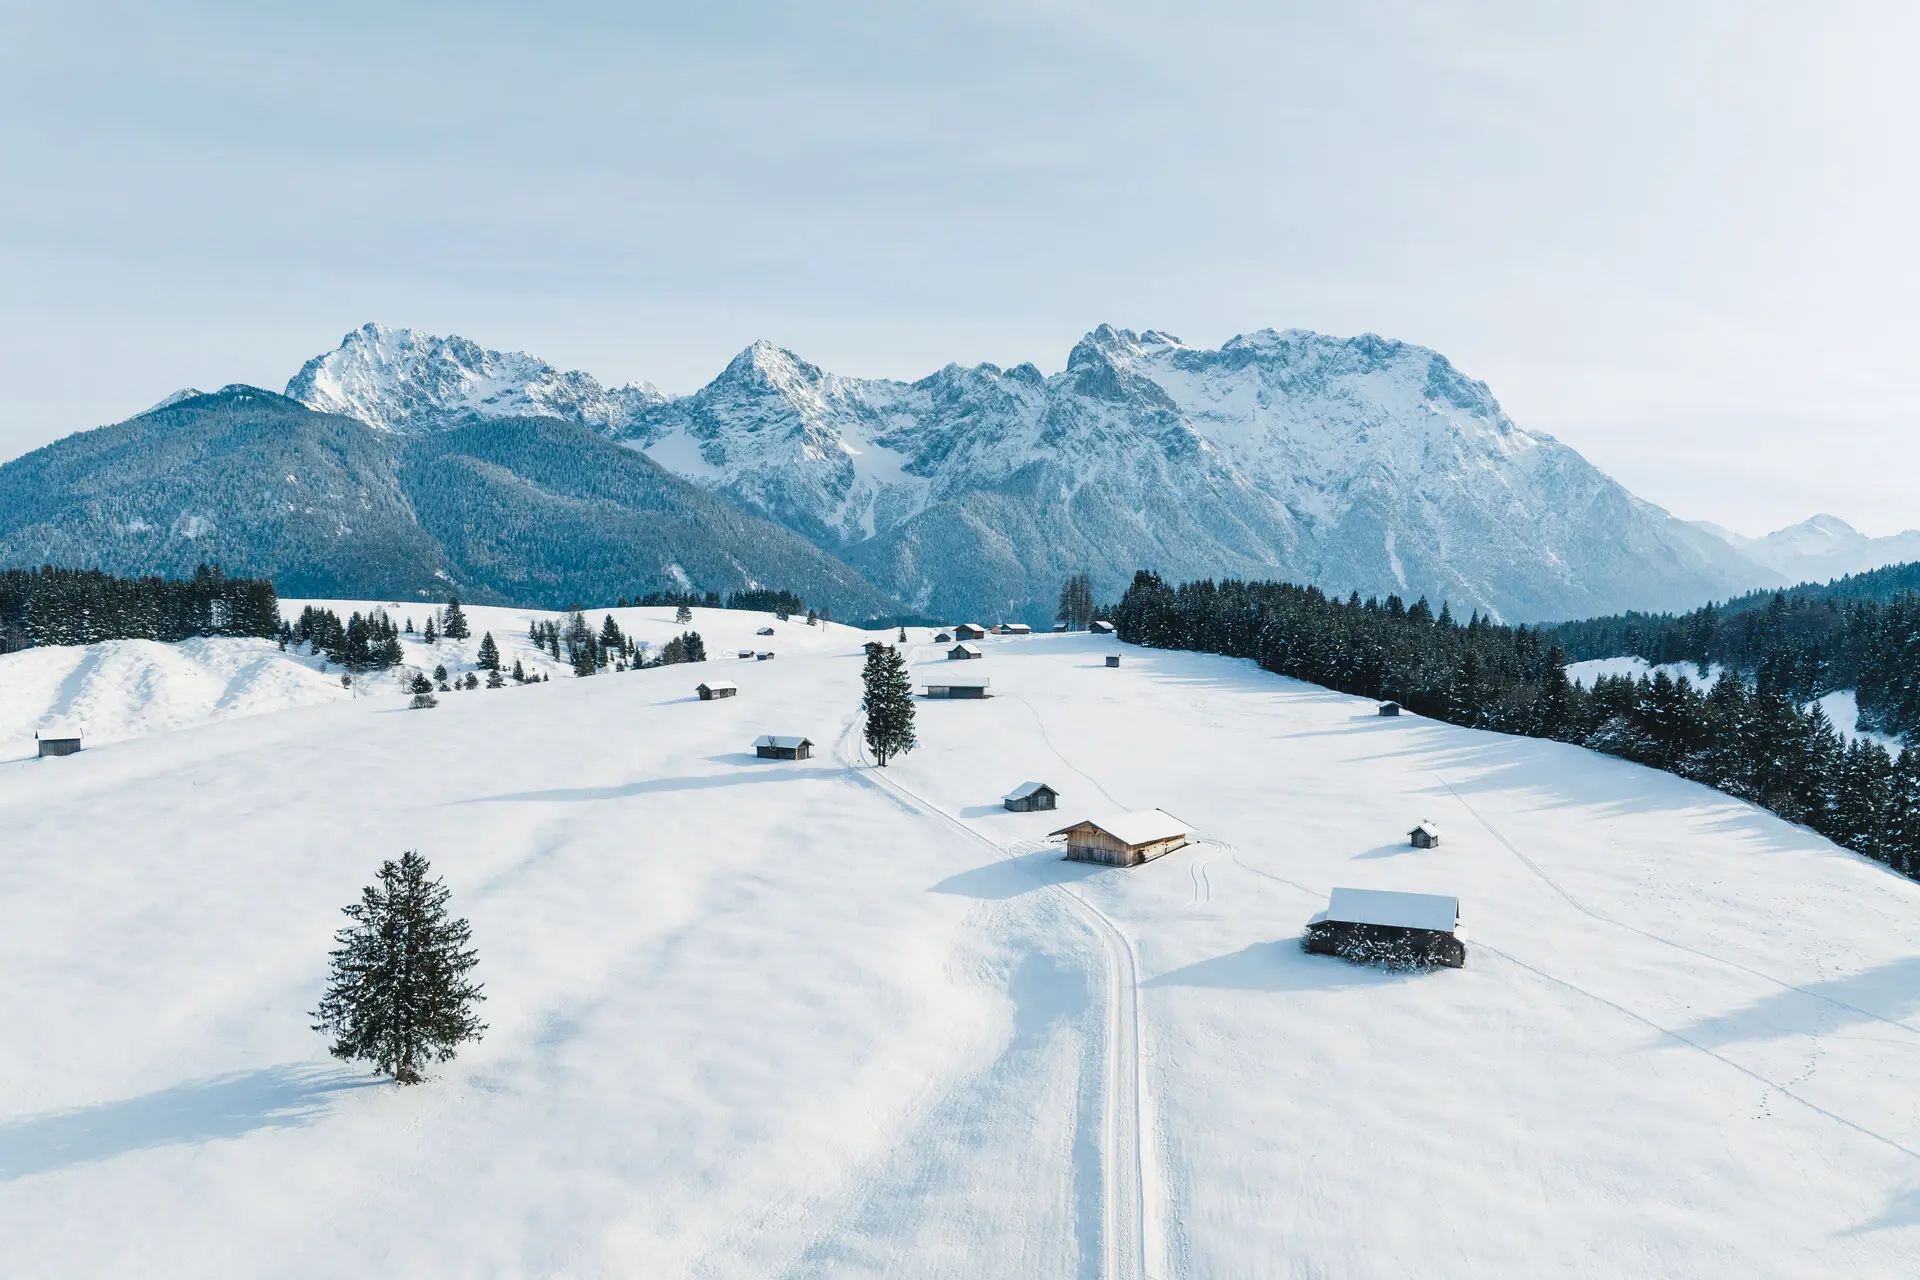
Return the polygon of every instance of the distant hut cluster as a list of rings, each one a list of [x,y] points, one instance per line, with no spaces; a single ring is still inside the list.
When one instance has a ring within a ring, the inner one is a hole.
[[[1187,824],[1158,808],[1116,815],[1098,820],[1084,820],[1051,834],[1066,837],[1068,859],[1112,866],[1134,866],[1165,855],[1188,844],[1192,833]]]
[[[1043,782],[1027,781],[1003,796],[1003,806],[1006,810],[1016,812],[1051,811],[1057,808],[1058,792]]]
[[[62,757],[78,753],[82,750],[82,731],[78,725],[67,722],[55,721],[42,726],[35,734],[38,746],[38,758]]]
[[[1457,897],[1351,888],[1334,888],[1327,908],[1313,916],[1307,927],[1304,947],[1309,953],[1336,956],[1350,960],[1402,966],[1440,966],[1458,968],[1464,966],[1465,954]]]

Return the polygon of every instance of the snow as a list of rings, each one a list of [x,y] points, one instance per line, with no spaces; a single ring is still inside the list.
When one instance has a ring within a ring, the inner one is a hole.
[[[1188,835],[1193,828],[1178,819],[1157,809],[1149,809],[1110,815],[1092,820],[1092,825],[1128,845],[1136,845]]]
[[[1651,665],[1638,656],[1620,656],[1569,663],[1564,668],[1570,682],[1589,687],[1599,678],[1629,677],[1633,679],[1650,678],[1662,671],[1675,681],[1685,677],[1697,690],[1709,691],[1717,680],[1722,669],[1719,664],[1711,664],[1705,668],[1691,662]]]
[[[1336,887],[1332,890],[1327,908],[1319,918],[1333,921],[1451,932],[1455,931],[1458,921],[1458,899],[1448,896]]]
[[[1815,701],[1830,723],[1843,739],[1850,743],[1857,740],[1864,740],[1876,744],[1896,756],[1902,751],[1903,745],[1899,738],[1858,728],[1859,710],[1855,690],[1840,690],[1826,694]]]
[[[737,665],[740,697],[701,704],[678,666],[452,696],[414,712],[397,693],[327,700],[0,767],[0,1227],[10,1275],[1150,1276],[1907,1275],[1920,1245],[1920,887],[1755,808],[1677,778],[1566,745],[1456,729],[1204,655],[1132,650],[1118,673],[1101,665],[1114,641],[1078,634],[992,642],[997,698],[977,705],[919,704],[919,748],[882,771],[859,763],[860,632],[782,623],[781,663]],[[412,847],[430,857],[475,931],[490,1031],[422,1087],[398,1091],[330,1059],[309,1024],[339,913],[384,859]],[[1303,953],[1299,937],[1334,886],[1458,897],[1475,926],[1462,970],[1387,972]],[[1160,806],[1195,823],[1196,843],[1136,869],[1066,863],[1046,832],[1061,819]],[[744,748],[769,723],[808,734],[819,758],[768,769]],[[1063,813],[1012,814],[994,799],[1019,778],[1055,778]],[[759,618],[695,610],[712,650],[745,642]],[[524,638],[526,611],[470,609],[474,632]],[[1424,813],[1449,827],[1444,850],[1409,851],[1400,832]],[[655,644],[678,632],[667,611],[622,611]],[[945,661],[924,630],[910,630],[915,665]]]

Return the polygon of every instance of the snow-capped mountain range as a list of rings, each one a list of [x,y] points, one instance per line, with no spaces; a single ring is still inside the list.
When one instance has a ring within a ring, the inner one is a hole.
[[[1699,525],[1773,572],[1780,582],[1822,581],[1866,571],[1891,564],[1920,561],[1920,529],[1876,538],[1862,533],[1838,517],[1820,513],[1803,522],[1757,538],[1749,538],[1705,521]]]
[[[1777,575],[1730,542],[1638,499],[1556,439],[1512,423],[1488,389],[1430,349],[1368,335],[1343,339],[1297,330],[1243,334],[1214,349],[1189,346],[1167,333],[1096,327],[1071,350],[1064,371],[952,365],[915,382],[837,376],[767,342],[755,342],[696,394],[668,398],[647,384],[613,388],[524,354],[491,352],[469,341],[367,325],[304,367],[287,386],[288,396],[392,432],[430,431],[474,417],[547,415],[582,423],[804,535],[916,609],[937,613],[1046,614],[1065,574],[1087,568],[1106,597],[1143,566],[1173,578],[1236,575],[1309,580],[1330,591],[1426,596],[1513,619],[1548,619],[1624,609],[1684,607],[1772,581]]]

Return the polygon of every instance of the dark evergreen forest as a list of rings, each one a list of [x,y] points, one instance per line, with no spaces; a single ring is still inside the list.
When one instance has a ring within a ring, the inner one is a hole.
[[[276,636],[282,631],[278,600],[271,582],[225,576],[218,566],[200,565],[191,577],[176,580],[158,576],[119,578],[97,570],[45,568],[0,571],[0,653],[40,645],[86,644],[113,639],[140,638],[172,642],[196,636]]]
[[[1202,581],[1173,586],[1142,570],[1109,614],[1123,640],[1158,648],[1196,650],[1252,659],[1265,669],[1358,696],[1398,701],[1414,712],[1451,723],[1578,744],[1685,776],[1757,804],[1916,878],[1920,878],[1920,748],[1894,756],[1871,742],[1844,743],[1817,706],[1806,706],[1804,670],[1785,661],[1788,645],[1750,650],[1780,655],[1721,678],[1707,693],[1685,678],[1602,678],[1589,690],[1567,680],[1564,629],[1498,625],[1475,615],[1462,625],[1444,605],[1436,616],[1426,601],[1331,599],[1316,588],[1269,582]],[[1888,679],[1910,689],[1920,678],[1920,645],[1893,648],[1890,628],[1920,619],[1920,600],[1910,597],[1875,608],[1871,646]],[[1666,661],[1694,659],[1697,651],[1643,655]],[[1852,605],[1832,602],[1843,625]],[[1793,598],[1778,606],[1789,617],[1800,607]],[[1825,611],[1829,603],[1809,598],[1808,610]],[[1779,616],[1772,601],[1755,614]]]

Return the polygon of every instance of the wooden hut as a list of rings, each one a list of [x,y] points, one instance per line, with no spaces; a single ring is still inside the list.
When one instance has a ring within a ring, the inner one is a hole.
[[[1158,808],[1117,815],[1099,820],[1086,820],[1050,834],[1067,836],[1067,859],[1114,866],[1137,865],[1182,847],[1190,841],[1190,827]]]
[[[755,634],[761,636],[770,636],[775,634],[775,629],[771,626],[764,626],[757,630]]]
[[[1115,634],[1115,628],[1111,622],[1103,620],[1096,620],[1090,623],[1089,630],[1095,634]]]
[[[997,634],[1003,635],[1031,635],[1031,629],[1029,625],[1021,623],[1007,623],[1003,622],[994,629]]]
[[[1408,832],[1411,846],[1420,849],[1430,849],[1438,846],[1440,842],[1440,834],[1436,825],[1430,820],[1423,820]]]
[[[730,682],[721,681],[699,683],[696,687],[699,698],[704,701],[734,697],[738,692],[737,686]]]
[[[942,631],[935,635],[934,642],[944,644],[951,643],[954,637],[948,632]]]
[[[1053,625],[1053,631],[1057,633],[1063,633],[1069,630],[1068,624],[1064,622],[1058,622]]]
[[[754,654],[756,660],[761,661],[770,660],[775,657],[774,651],[764,651]]]
[[[82,731],[77,724],[55,721],[41,727],[35,734],[38,745],[38,756],[42,758],[65,756],[82,751]]]
[[[982,650],[972,644],[960,643],[950,649],[947,656],[949,660],[968,660],[984,658]]]
[[[1105,659],[1105,666],[1111,668],[1116,668],[1120,666],[1120,656],[1116,654],[1108,654]]]
[[[1057,808],[1058,791],[1043,783],[1028,781],[1003,796],[1003,808],[1015,812],[1051,811]]]
[[[989,696],[988,689],[990,682],[989,677],[951,676],[929,679],[925,686],[925,697],[932,698],[957,699],[962,698],[985,698]]]
[[[1394,701],[1386,701],[1379,704],[1378,711],[1379,716],[1395,717],[1401,713],[1401,705]]]
[[[755,657],[754,651],[750,649],[746,649],[737,651],[737,658],[741,659],[750,660]]]
[[[761,735],[754,743],[756,757],[764,759],[803,760],[811,758],[812,742],[803,736]]]
[[[1344,888],[1333,889],[1327,909],[1314,915],[1307,926],[1304,947],[1309,953],[1339,956],[1356,962],[1463,967],[1465,957],[1464,932],[1459,925],[1458,898],[1449,896]]]
[[[973,624],[959,624],[954,629],[954,638],[961,641],[972,641],[984,639],[987,633],[985,629]]]

